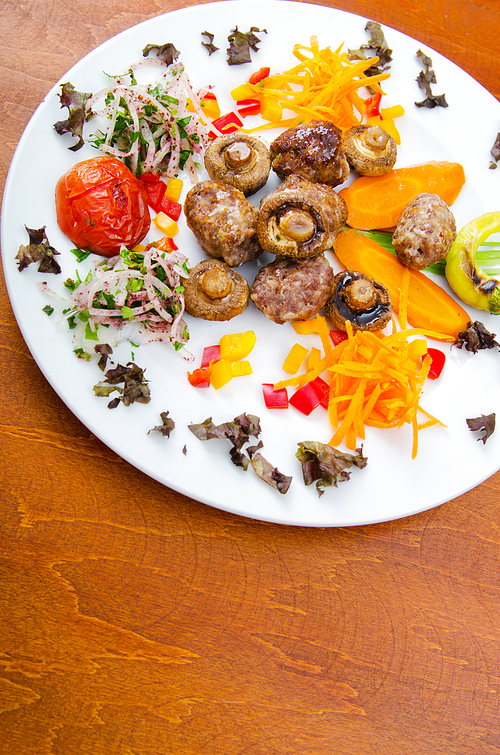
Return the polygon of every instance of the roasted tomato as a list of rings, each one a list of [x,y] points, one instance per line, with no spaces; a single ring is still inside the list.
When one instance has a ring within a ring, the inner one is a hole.
[[[64,174],[57,183],[55,193],[57,220],[60,229],[78,248],[91,251],[104,256],[112,256],[118,253],[122,247],[131,248],[145,237],[150,227],[151,219],[149,211],[147,194],[140,182],[122,162],[115,158],[107,156],[102,156],[79,162]]]

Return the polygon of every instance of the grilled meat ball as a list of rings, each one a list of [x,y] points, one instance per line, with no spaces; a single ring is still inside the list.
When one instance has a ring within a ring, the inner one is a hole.
[[[209,180],[197,184],[188,192],[184,204],[184,212],[188,226],[194,234],[207,256],[223,260],[229,267],[237,267],[260,256],[263,251],[257,235],[257,226],[258,210],[249,202],[241,191],[222,182]]]
[[[398,222],[392,239],[394,248],[401,263],[407,267],[415,269],[422,269],[445,258],[456,236],[456,224],[453,214],[448,206],[438,195],[427,193],[421,193],[407,205]]]
[[[278,324],[313,317],[325,304],[331,293],[334,273],[327,259],[322,254],[315,257],[303,260],[282,259],[274,261],[261,269],[250,288],[250,297],[266,317]]]
[[[294,175],[286,179],[261,201],[258,215],[257,230],[260,243],[265,250],[280,256],[302,258],[314,256],[331,247],[337,235],[347,220],[347,207],[345,202],[333,188],[323,184],[313,183],[302,177]]]
[[[342,184],[348,177],[350,170],[349,165],[343,153],[341,143],[342,131],[329,121],[314,121],[308,124],[303,124],[290,128],[278,136],[270,145],[270,151],[273,169],[280,179],[284,179],[290,175],[299,175],[311,181],[334,186]]]

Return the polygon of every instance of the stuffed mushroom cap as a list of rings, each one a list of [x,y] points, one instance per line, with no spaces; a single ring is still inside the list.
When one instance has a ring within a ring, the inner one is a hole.
[[[271,159],[268,147],[259,138],[240,132],[220,136],[213,140],[206,149],[204,157],[205,167],[211,179],[220,181],[233,186],[241,191],[246,197],[255,193],[264,186],[268,179],[271,166]]]

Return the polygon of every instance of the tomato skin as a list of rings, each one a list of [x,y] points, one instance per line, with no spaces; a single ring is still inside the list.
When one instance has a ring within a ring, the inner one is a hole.
[[[151,220],[148,204],[148,195],[141,183],[123,163],[114,157],[104,156],[82,161],[73,166],[58,180],[55,191],[55,197],[57,221],[60,229],[78,248],[106,256],[117,255],[122,247],[131,248],[141,241],[149,231]]]

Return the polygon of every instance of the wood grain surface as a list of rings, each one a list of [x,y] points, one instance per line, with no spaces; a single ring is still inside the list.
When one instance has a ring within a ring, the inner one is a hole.
[[[461,497],[432,511],[394,522],[350,529],[308,529],[265,524],[217,511],[164,488],[124,462],[100,442],[70,413],[41,375],[18,331],[2,278],[0,282],[0,502],[0,755],[411,755],[492,755],[500,753],[500,511],[500,473]],[[118,32],[157,14],[194,3],[188,1],[118,0],[4,0],[0,5],[0,178],[2,189],[14,149],[28,120],[50,87],[83,55]],[[375,19],[408,34],[446,55],[500,98],[499,3],[495,0],[378,0],[341,0],[321,3]]]

